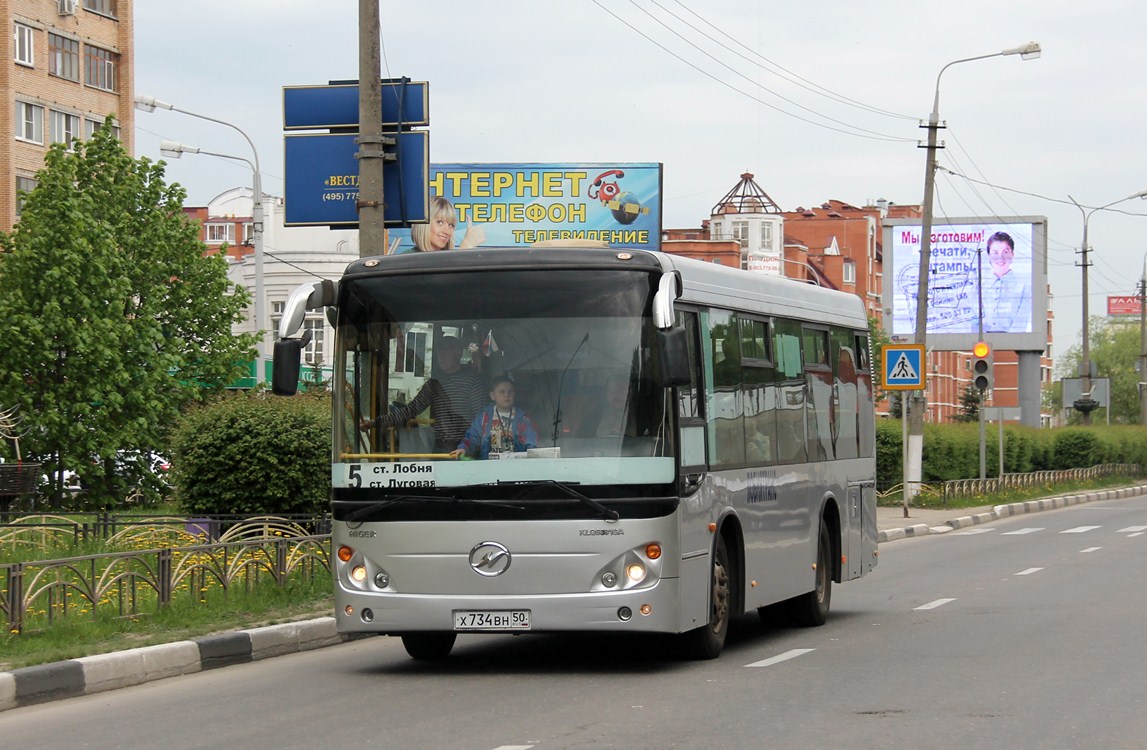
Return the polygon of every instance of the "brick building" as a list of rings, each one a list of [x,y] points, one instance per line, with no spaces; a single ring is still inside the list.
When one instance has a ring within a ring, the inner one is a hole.
[[[870,317],[883,322],[883,219],[921,217],[919,205],[898,206],[882,200],[860,208],[835,199],[816,207],[784,211],[755,183],[753,173],[744,173],[737,185],[712,208],[711,216],[696,229],[667,229],[662,232],[662,250],[753,271],[780,275],[855,294],[863,300]],[[949,422],[961,414],[961,398],[971,382],[971,352],[931,351],[926,355],[927,422]],[[994,386],[985,405],[1018,407],[1019,356],[1013,351],[994,352]],[[1047,347],[1041,360],[1041,383],[1051,384],[1052,313],[1047,312]],[[877,407],[887,411],[887,399]]]
[[[134,124],[133,104],[134,92],[133,0],[5,0],[0,3],[0,20],[6,33],[0,35],[0,90],[8,115],[0,119],[0,230],[10,231],[18,217],[18,190],[31,190],[50,144],[88,138],[112,114],[118,134],[128,152],[133,154]]]

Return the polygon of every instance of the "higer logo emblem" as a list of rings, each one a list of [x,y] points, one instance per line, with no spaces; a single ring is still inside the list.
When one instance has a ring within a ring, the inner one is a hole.
[[[471,567],[477,574],[487,577],[496,577],[506,572],[510,566],[512,557],[508,549],[500,543],[487,541],[476,545],[471,551],[469,557],[469,563]]]

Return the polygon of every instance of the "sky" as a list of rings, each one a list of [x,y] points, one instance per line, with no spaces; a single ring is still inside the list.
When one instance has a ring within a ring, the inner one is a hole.
[[[433,0],[417,3],[380,0],[383,75],[429,82],[431,162],[657,162],[663,164],[663,227],[697,228],[746,170],[785,212],[837,199],[858,206],[882,199],[901,205],[922,202],[926,149],[921,148],[941,69],[955,61],[1040,42],[1040,58],[995,57],[949,65],[939,79],[940,139],[935,216],[1047,216],[1049,280],[1055,314],[1053,356],[1079,345],[1083,314],[1081,247],[1087,221],[1089,315],[1105,315],[1107,295],[1132,295],[1147,263],[1147,201],[1135,199],[1100,208],[1147,189],[1147,154],[1140,131],[1147,121],[1147,46],[1141,42],[1147,7],[1131,0],[960,0],[788,3],[741,0]],[[239,127],[254,142],[265,193],[284,195],[282,88],[358,78],[358,3],[351,0],[193,0],[175,17],[167,2],[136,2],[136,92]],[[136,113],[136,155],[160,160],[159,141],[168,139],[250,159],[252,146],[230,128],[174,112]],[[168,161],[167,178],[187,188],[189,205],[204,205],[226,190],[251,183],[249,166],[196,154]]]

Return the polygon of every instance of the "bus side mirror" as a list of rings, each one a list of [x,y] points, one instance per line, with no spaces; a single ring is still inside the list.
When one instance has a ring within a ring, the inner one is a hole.
[[[685,327],[676,327],[658,331],[660,358],[660,365],[661,385],[664,387],[685,385],[691,382],[691,373],[688,354],[688,336]]]
[[[301,370],[301,352],[311,342],[312,332],[308,329],[301,338],[295,339],[279,339],[274,342],[272,377],[272,391],[275,395],[286,396],[292,396],[296,394]]]

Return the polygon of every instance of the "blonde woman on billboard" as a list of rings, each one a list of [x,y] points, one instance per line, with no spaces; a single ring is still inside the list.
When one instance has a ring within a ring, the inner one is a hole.
[[[454,249],[454,235],[457,222],[457,214],[450,201],[437,195],[431,200],[430,221],[425,224],[417,224],[411,227],[411,237],[415,252],[428,252]],[[485,242],[485,233],[482,228],[471,224],[467,228],[457,249],[470,249]]]

